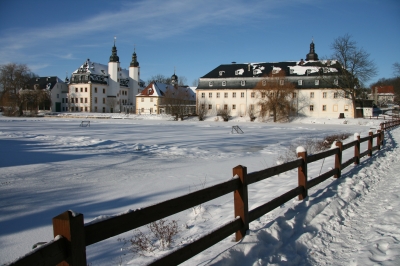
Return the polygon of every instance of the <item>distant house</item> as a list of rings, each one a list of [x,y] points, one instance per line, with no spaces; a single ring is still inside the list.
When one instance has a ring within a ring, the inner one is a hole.
[[[395,95],[394,91],[394,87],[391,85],[387,85],[389,86],[375,86],[371,88],[371,98],[377,106],[385,106],[388,104],[392,104],[394,101]]]
[[[20,90],[20,94],[26,93],[30,91],[40,91],[44,92],[48,95],[48,99],[41,100],[41,105],[37,106],[40,108],[50,110],[53,112],[61,112],[67,108],[67,104],[63,96],[68,93],[68,85],[63,81],[59,78],[55,76],[51,76],[49,77],[35,77],[29,80],[26,85],[24,89]],[[30,102],[25,102],[25,109],[29,103]]]
[[[291,103],[291,114],[297,116],[338,118],[339,116],[354,117],[354,109],[349,95],[345,95],[337,86],[340,82],[342,68],[336,60],[318,60],[313,41],[310,45],[310,51],[306,56],[306,60],[278,62],[245,63],[241,64],[234,63],[220,65],[199,79],[199,84],[196,90],[197,108],[207,107],[209,114],[217,115],[220,110],[229,110],[232,116],[248,116],[251,110],[255,110],[255,116],[261,113],[260,97],[265,97],[265,93],[256,93],[254,88],[261,88],[268,85],[271,80],[280,78],[275,90],[292,83],[293,89]]]
[[[194,88],[186,86],[178,86],[178,78],[174,73],[171,78],[171,84],[167,84],[156,82],[152,82],[136,96],[136,106],[137,108],[136,113],[141,114],[184,114],[195,113],[196,96]]]

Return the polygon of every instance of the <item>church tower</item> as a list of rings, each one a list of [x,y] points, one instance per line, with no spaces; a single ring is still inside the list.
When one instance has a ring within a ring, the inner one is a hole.
[[[315,52],[315,46],[313,42],[313,39],[310,45],[310,51],[306,56],[306,61],[319,61],[318,56]]]
[[[171,77],[171,85],[173,85],[176,89],[178,86],[178,77],[175,73],[175,67],[174,69],[174,73]]]
[[[117,54],[117,49],[115,45],[116,37],[114,37],[114,45],[112,48],[112,52],[108,65],[108,70],[109,78],[108,85],[109,83],[107,95],[109,97],[116,97],[118,93],[120,88],[119,81],[120,64],[118,55]],[[111,107],[109,108],[113,108],[114,111],[116,107]]]
[[[132,56],[132,60],[130,64],[129,71],[130,86],[131,90],[129,90],[129,96],[128,94],[130,104],[135,105],[136,103],[136,95],[141,92],[140,91],[140,70],[139,63],[137,60],[136,48],[134,46],[134,51]]]

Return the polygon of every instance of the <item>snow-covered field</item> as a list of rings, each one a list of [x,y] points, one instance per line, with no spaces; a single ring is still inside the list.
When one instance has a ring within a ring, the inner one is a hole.
[[[273,123],[247,122],[240,118],[225,122],[187,120],[183,121],[168,121],[165,117],[119,116],[125,119],[57,118],[0,118],[0,264],[6,263],[30,251],[34,243],[53,239],[51,218],[69,209],[85,214],[85,222],[152,204],[228,180],[232,177],[232,168],[240,164],[252,172],[276,165],[277,158],[292,141],[340,133],[360,133],[362,137],[379,127],[380,120],[347,119],[345,124],[340,119],[299,119],[287,124]],[[399,152],[400,130],[395,128],[387,137],[384,149],[370,159],[362,161],[360,166],[346,168],[341,180],[329,179],[310,190],[308,200],[301,202],[295,199],[250,224],[250,230],[244,240],[237,243],[228,238],[189,260],[185,265],[400,265],[400,244],[399,183],[397,179],[400,175]],[[129,251],[118,238],[130,238],[134,232],[129,232],[87,247],[88,263],[93,266],[106,265],[144,264],[176,247],[187,243],[233,218],[233,195],[227,195],[167,218],[179,222],[179,232],[171,248],[139,256]],[[294,170],[249,186],[249,209],[254,208],[295,187],[298,173]],[[314,177],[333,166],[333,157],[308,165],[309,176]],[[232,125],[239,125],[245,134],[231,134]],[[80,121],[91,120],[90,127],[79,127]]]

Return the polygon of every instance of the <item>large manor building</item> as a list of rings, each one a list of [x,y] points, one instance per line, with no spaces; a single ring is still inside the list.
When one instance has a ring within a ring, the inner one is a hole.
[[[72,74],[70,80],[65,80],[69,82],[68,89],[69,93],[62,100],[62,111],[79,112],[104,112],[111,113],[115,112],[136,113],[136,95],[142,91],[144,87],[144,83],[140,78],[140,69],[135,50],[132,56],[132,60],[129,67],[129,70],[121,68],[118,54],[115,42],[112,48],[112,52],[107,65],[93,62],[88,59],[77,69]]]
[[[315,46],[313,42],[310,45],[310,51],[306,56],[306,60],[281,62],[271,62],[236,64],[236,63],[220,65],[199,79],[199,84],[196,90],[197,108],[204,107],[208,109],[208,114],[218,114],[219,110],[228,109],[232,116],[244,116],[248,115],[249,110],[255,110],[256,115],[261,111],[259,103],[261,95],[259,95],[255,89],[257,87],[262,89],[263,86],[268,86],[268,82],[276,76],[282,77],[278,84],[282,86],[291,82],[293,90],[292,96],[293,112],[299,116],[339,118],[339,116],[350,117],[354,117],[354,113],[352,105],[352,100],[346,95],[342,94],[338,88],[342,69],[339,63],[335,60],[319,60],[318,56],[315,52]]]

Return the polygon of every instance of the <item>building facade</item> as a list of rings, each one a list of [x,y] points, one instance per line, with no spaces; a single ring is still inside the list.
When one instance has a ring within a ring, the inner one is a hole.
[[[339,118],[339,116],[350,117],[354,117],[352,102],[349,96],[344,94],[338,87],[340,81],[341,65],[335,60],[319,60],[318,56],[315,52],[315,46],[313,42],[310,45],[310,51],[306,56],[306,60],[282,62],[271,62],[236,64],[236,63],[220,65],[199,79],[199,84],[196,90],[197,108],[202,108],[204,107],[208,109],[207,115],[217,115],[220,110],[225,109],[229,109],[232,116],[247,116],[250,110],[255,110],[255,117],[259,116],[261,110],[260,101],[260,97],[264,97],[255,88],[262,89],[263,86],[268,86],[269,81],[278,77],[282,77],[277,86],[278,91],[280,86],[284,87],[288,83],[292,84],[293,89],[291,103],[293,107],[290,115],[302,116]]]
[[[129,67],[129,70],[121,68],[116,46],[115,47],[115,40],[112,49],[112,53],[107,65],[93,62],[88,59],[77,69],[73,72],[69,81],[68,90],[68,95],[65,95],[63,100],[67,103],[67,109],[64,111],[77,112],[108,112],[112,113],[114,112],[135,113],[136,107],[136,95],[142,91],[144,87],[144,83],[140,78],[140,69],[135,50],[132,56],[132,60]]]

